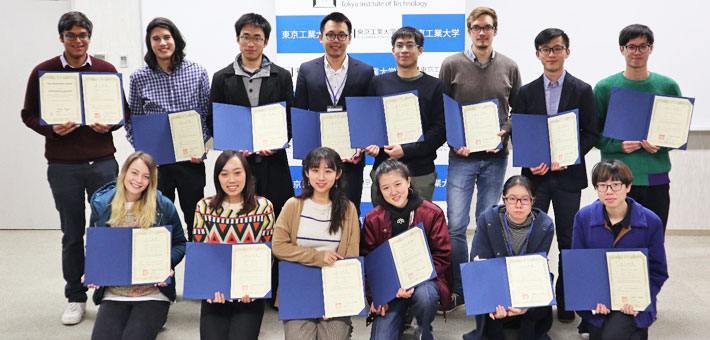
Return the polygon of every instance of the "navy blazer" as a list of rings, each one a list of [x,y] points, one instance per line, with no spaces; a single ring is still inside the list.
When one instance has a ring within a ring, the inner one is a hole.
[[[297,79],[294,103],[294,107],[319,112],[327,111],[327,107],[332,105],[332,97],[329,92],[325,79],[326,75],[324,67],[324,56],[319,57],[304,63],[300,67]],[[347,77],[337,104],[345,109],[345,97],[351,97],[366,96],[369,84],[374,75],[373,67],[368,64],[349,56],[349,62],[347,72]],[[336,91],[339,84],[331,84]]]
[[[562,190],[576,191],[586,188],[588,184],[584,157],[591,149],[599,138],[593,91],[591,86],[567,72],[564,79],[558,109],[558,113],[575,109],[579,109],[579,116],[581,164],[569,166],[566,170],[558,171],[549,171],[543,176],[533,175],[529,168],[523,168],[520,174],[531,179],[536,188],[543,180],[555,176]],[[547,115],[547,108],[544,89],[544,81],[542,76],[520,88],[512,113]]]

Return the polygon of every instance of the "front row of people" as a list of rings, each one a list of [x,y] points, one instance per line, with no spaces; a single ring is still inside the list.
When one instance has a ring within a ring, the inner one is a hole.
[[[374,184],[383,203],[368,213],[361,231],[355,206],[345,196],[342,161],[336,152],[328,148],[318,148],[311,151],[303,162],[304,189],[301,194],[287,201],[279,218],[275,222],[272,202],[255,194],[253,174],[243,155],[234,151],[224,151],[216,160],[214,176],[216,194],[199,202],[196,209],[194,234],[196,242],[225,243],[272,242],[274,256],[281,260],[321,267],[347,257],[364,256],[389,239],[422,222],[438,277],[408,290],[400,289],[395,299],[383,306],[370,305],[370,312],[375,317],[370,339],[395,339],[402,335],[408,310],[412,312],[420,339],[433,339],[432,323],[439,307],[446,308],[450,300],[452,279],[451,244],[443,211],[431,202],[423,199],[412,189],[410,172],[402,162],[390,159],[381,163],[374,175]],[[627,197],[633,178],[628,167],[618,160],[605,160],[594,166],[592,180],[600,199],[581,209],[575,218],[572,248],[648,248],[652,306],[643,312],[627,304],[619,311],[610,311],[610,306],[599,303],[595,311],[577,312],[588,323],[592,339],[647,339],[647,329],[656,317],[656,296],[668,276],[663,241],[662,223],[654,213]],[[108,183],[94,194],[91,200],[91,227],[149,227],[155,225],[172,225],[171,265],[173,269],[184,258],[186,239],[176,210],[172,203],[157,190],[157,167],[152,157],[140,151],[128,156],[116,181]],[[503,204],[487,208],[479,218],[470,256],[472,261],[549,251],[554,231],[553,221],[542,211],[532,207],[534,187],[525,176],[513,176],[503,185]],[[167,319],[170,302],[176,299],[175,278],[169,283],[123,287],[99,287],[89,283],[94,290],[94,302],[100,305],[91,339],[154,339]],[[258,339],[264,311],[264,301],[245,296],[236,300],[227,300],[222,292],[215,292],[214,298],[202,301],[200,321],[200,339]],[[505,339],[504,328],[517,328],[520,339],[541,339],[546,337],[553,320],[551,307],[521,309],[499,305],[494,313],[476,316],[476,330],[464,335],[464,339]],[[290,320],[284,322],[285,339],[350,339],[353,326],[349,317]]]

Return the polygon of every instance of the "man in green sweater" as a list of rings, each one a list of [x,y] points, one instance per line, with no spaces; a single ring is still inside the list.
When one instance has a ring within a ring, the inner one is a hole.
[[[669,188],[669,173],[671,165],[667,148],[655,146],[645,140],[639,141],[623,141],[601,136],[596,146],[601,152],[602,160],[617,159],[622,161],[629,166],[633,174],[633,182],[629,196],[658,215],[662,219],[664,232],[667,224],[670,203]],[[656,94],[680,96],[681,92],[676,82],[668,77],[649,72],[647,62],[653,50],[654,36],[650,28],[644,25],[636,24],[625,27],[619,34],[619,48],[626,61],[626,69],[600,81],[594,88],[594,94],[599,115],[599,131],[603,131],[612,88],[619,87]]]

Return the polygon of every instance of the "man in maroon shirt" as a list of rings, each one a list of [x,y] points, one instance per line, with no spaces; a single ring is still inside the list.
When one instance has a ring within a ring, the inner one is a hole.
[[[121,126],[110,126],[96,123],[89,126],[70,121],[59,125],[40,125],[39,103],[39,71],[92,72],[116,72],[115,67],[107,62],[90,57],[87,53],[93,25],[82,12],[69,12],[62,15],[58,24],[59,40],[64,44],[64,52],[60,55],[41,63],[32,70],[27,86],[24,105],[21,114],[24,123],[30,128],[45,137],[45,156],[48,162],[47,176],[56,207],[59,213],[62,233],[62,259],[63,275],[66,282],[65,295],[69,303],[61,319],[64,324],[77,324],[83,319],[87,297],[86,291],[81,282],[81,278],[84,273],[84,247],[83,238],[86,225],[84,200],[89,198],[99,187],[115,178],[119,169],[114,157],[115,150],[111,132]]]

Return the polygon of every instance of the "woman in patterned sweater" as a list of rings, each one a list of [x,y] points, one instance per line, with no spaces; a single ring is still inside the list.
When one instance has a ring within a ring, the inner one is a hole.
[[[214,170],[215,196],[203,199],[197,204],[194,222],[194,241],[209,243],[243,243],[270,242],[275,218],[272,204],[268,199],[255,195],[255,180],[248,164],[242,154],[236,151],[226,150],[217,158]],[[236,301],[226,300],[223,293],[215,291],[215,298],[203,301],[201,306],[200,327],[201,339],[257,339],[259,334],[264,311],[264,300],[253,300],[247,295]]]

